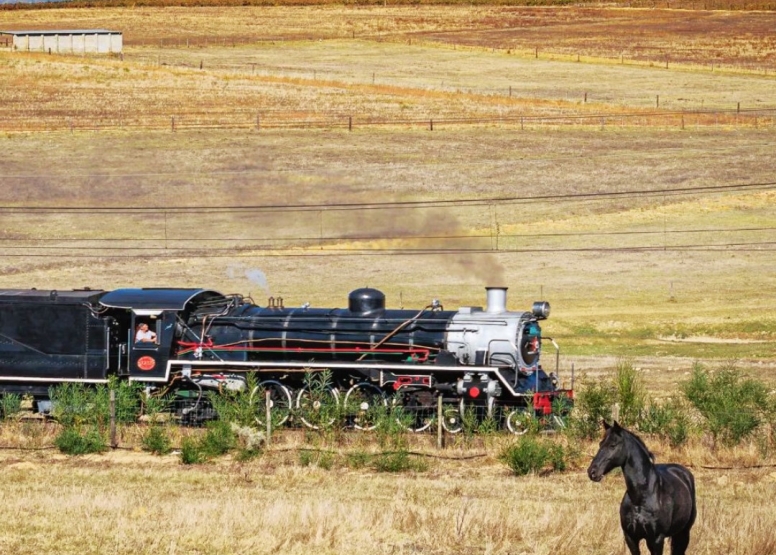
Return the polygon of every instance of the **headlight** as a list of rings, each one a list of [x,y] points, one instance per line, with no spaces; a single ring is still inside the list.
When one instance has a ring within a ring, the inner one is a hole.
[[[538,301],[533,303],[532,310],[532,314],[538,319],[545,319],[549,317],[550,311],[550,304],[545,301]]]

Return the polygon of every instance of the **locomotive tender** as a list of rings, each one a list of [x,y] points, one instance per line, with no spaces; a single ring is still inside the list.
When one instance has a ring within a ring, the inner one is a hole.
[[[530,313],[506,310],[506,288],[488,287],[486,307],[463,307],[456,311],[445,310],[437,300],[419,310],[387,309],[383,292],[367,287],[350,292],[347,308],[284,307],[281,299],[270,298],[267,306],[259,306],[239,295],[225,295],[212,290],[160,288],[68,291],[0,290],[0,393],[30,394],[39,408],[46,407],[50,387],[63,382],[106,383],[111,375],[143,384],[148,394],[174,393],[189,405],[179,410],[179,416],[208,418],[206,390],[245,390],[248,374],[255,373],[257,406],[269,399],[274,423],[284,423],[295,409],[315,409],[310,376],[326,372],[325,394],[351,411],[350,424],[363,430],[372,427],[367,413],[377,406],[398,403],[413,415],[412,429],[418,431],[429,427],[436,413],[437,395],[441,395],[446,408],[443,424],[452,433],[460,430],[463,411],[469,406],[479,407],[481,413],[502,415],[509,430],[520,432],[519,420],[526,414],[550,415],[555,400],[571,400],[574,391],[558,389],[554,374],[546,375],[540,365],[542,338],[539,322],[549,316],[549,303],[535,302]],[[152,340],[136,341],[138,328],[147,324]],[[258,421],[265,414],[257,409]]]

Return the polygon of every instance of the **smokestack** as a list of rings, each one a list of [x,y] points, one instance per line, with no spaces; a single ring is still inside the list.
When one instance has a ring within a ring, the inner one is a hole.
[[[486,313],[497,314],[506,312],[506,297],[507,287],[486,287],[487,297],[487,302]]]

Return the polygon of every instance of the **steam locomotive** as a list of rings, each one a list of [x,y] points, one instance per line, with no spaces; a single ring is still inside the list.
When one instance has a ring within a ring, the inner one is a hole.
[[[372,429],[375,411],[398,407],[411,416],[405,424],[415,432],[429,428],[436,417],[441,396],[444,415],[442,423],[449,432],[460,431],[464,412],[470,408],[497,419],[513,432],[521,432],[525,415],[549,416],[570,405],[574,389],[559,389],[555,373],[545,373],[540,363],[543,340],[539,323],[550,315],[548,302],[535,302],[530,312],[507,311],[507,288],[488,287],[486,307],[464,307],[452,312],[435,300],[419,310],[387,309],[384,293],[369,287],[350,292],[347,308],[285,307],[281,298],[270,298],[266,306],[259,306],[249,298],[203,289],[155,288],[104,290],[0,290],[0,394],[14,393],[32,396],[38,411],[50,409],[49,388],[65,382],[104,384],[112,376],[140,383],[148,395],[174,395],[180,419],[206,419],[216,416],[207,401],[207,391],[246,391],[250,388],[258,422],[279,425],[292,421],[313,427],[321,423],[314,418],[322,406],[341,406],[353,428]]]

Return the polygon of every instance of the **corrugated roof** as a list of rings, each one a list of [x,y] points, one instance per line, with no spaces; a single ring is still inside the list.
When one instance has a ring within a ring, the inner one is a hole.
[[[18,31],[0,30],[0,34],[4,34],[17,36],[34,35],[71,35],[118,34],[122,34],[122,32],[102,29],[61,29],[59,30],[24,30]]]

